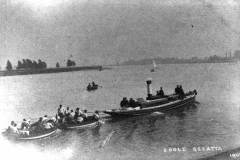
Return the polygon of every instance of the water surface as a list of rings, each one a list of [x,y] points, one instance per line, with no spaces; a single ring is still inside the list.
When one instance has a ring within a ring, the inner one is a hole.
[[[239,98],[240,94],[240,64],[171,64],[167,65],[159,65],[156,72],[150,72],[151,66],[128,66],[114,67],[110,70],[98,71],[71,72],[51,74],[32,75],[5,77],[0,77],[0,112],[4,115],[0,119],[2,128],[6,127],[11,120],[20,120],[23,118],[37,118],[46,114],[50,115],[54,115],[59,104],[73,108],[79,107],[90,111],[114,108],[118,108],[119,103],[123,96],[137,98],[146,96],[146,87],[145,82],[150,76],[153,80],[152,86],[154,93],[161,85],[166,93],[172,93],[176,85],[180,84],[184,87],[185,91],[195,89],[198,91],[197,100],[201,104],[187,108],[183,111],[179,111],[169,114],[164,117],[160,116],[149,116],[129,118],[122,120],[106,121],[103,126],[88,130],[59,131],[55,136],[50,138],[32,142],[12,144],[1,137],[2,145],[6,151],[15,147],[22,149],[20,159],[26,159],[24,152],[29,153],[29,150],[36,155],[35,158],[44,159],[97,159],[101,160],[120,159],[143,159],[169,160],[180,159],[198,159],[202,157],[219,153],[219,151],[202,151],[196,152],[191,148],[201,146],[216,146],[220,147],[224,150],[228,150],[240,146],[240,112],[239,108],[240,102]],[[85,89],[88,83],[93,80],[104,87],[94,92],[87,92]],[[185,147],[187,151],[181,152],[163,152],[167,147]],[[113,133],[109,140],[104,145],[102,145],[111,132]],[[20,152],[18,148],[15,152]]]

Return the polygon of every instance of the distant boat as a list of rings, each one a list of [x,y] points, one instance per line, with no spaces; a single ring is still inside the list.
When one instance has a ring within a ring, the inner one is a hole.
[[[87,87],[86,89],[88,89],[86,90],[90,92],[91,91],[97,90],[100,86],[96,84],[88,86]]]
[[[153,69],[152,67],[151,72],[154,72],[157,67],[157,66],[154,60],[153,61]]]

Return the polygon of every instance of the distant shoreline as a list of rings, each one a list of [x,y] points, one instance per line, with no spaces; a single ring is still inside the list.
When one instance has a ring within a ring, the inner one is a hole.
[[[174,62],[158,63],[156,62],[157,65],[172,64],[210,64],[225,63],[236,63],[239,61],[224,61],[220,62]],[[124,63],[120,63],[122,64],[116,64],[106,65],[109,66],[129,66],[134,65],[132,66],[137,65],[152,65],[152,63],[126,63],[128,64]]]
[[[235,58],[225,58],[221,57],[218,59],[185,59],[169,58],[163,59],[165,58],[157,58],[149,59],[133,60],[129,60],[116,65],[148,65],[153,64],[153,62],[154,60],[156,64],[193,64],[210,63],[235,63],[239,61],[239,59]]]
[[[67,72],[80,71],[93,70],[97,70],[102,71],[104,69],[109,69],[107,68],[102,67],[104,66],[99,66],[95,65],[97,66],[86,66],[70,67],[66,67],[52,68],[36,69],[18,69],[7,71],[9,70],[0,71],[0,77],[3,76],[9,76],[24,75],[37,74],[54,73]]]

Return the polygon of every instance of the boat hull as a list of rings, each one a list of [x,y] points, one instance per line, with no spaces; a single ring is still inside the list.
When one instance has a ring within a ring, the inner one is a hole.
[[[87,123],[73,124],[63,124],[59,125],[60,130],[61,129],[65,129],[69,130],[74,129],[81,129],[92,128],[97,126],[101,123],[99,121],[95,120],[94,121],[86,122]]]
[[[103,112],[107,114],[108,114],[114,117],[125,116],[136,116],[150,114],[154,112],[163,112],[163,113],[178,109],[183,108],[192,104],[195,102],[195,95],[192,95],[187,97],[182,100],[177,100],[167,103],[156,106],[148,107],[142,107],[141,109],[129,110],[107,110]]]
[[[23,136],[14,134],[10,134],[6,132],[3,133],[3,135],[9,139],[18,140],[35,140],[45,138],[55,134],[57,130],[57,128],[55,127],[53,128],[48,130],[41,134],[37,134],[30,136],[32,135],[28,136]]]
[[[98,89],[98,85],[96,85],[96,86],[88,88],[87,86],[87,91],[94,91]]]

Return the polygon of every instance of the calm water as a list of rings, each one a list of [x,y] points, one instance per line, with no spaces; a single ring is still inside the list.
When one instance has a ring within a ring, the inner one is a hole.
[[[59,131],[54,137],[38,141],[30,142],[13,143],[7,141],[1,137],[1,146],[8,159],[12,159],[16,156],[20,159],[72,159],[76,160],[87,159],[98,159],[102,160],[119,159],[154,159],[158,160],[191,159],[198,159],[202,157],[215,154],[220,152],[215,151],[203,152],[205,151],[194,152],[191,148],[201,146],[216,146],[221,147],[224,151],[240,146],[240,71],[240,64],[183,64],[179,65],[159,65],[157,71],[151,74],[150,70],[151,66],[133,66],[115,67],[111,70],[82,72],[72,72],[53,74],[31,75],[24,76],[4,77],[0,78],[0,113],[1,129],[7,126],[10,120],[19,120],[30,117],[35,118],[46,114],[50,115],[54,115],[59,104],[73,108],[79,107],[90,111],[107,109],[112,108],[118,108],[119,103],[123,96],[137,98],[146,96],[146,91],[145,80],[150,77],[154,80],[152,87],[154,91],[162,85],[166,93],[171,93],[177,84],[182,84],[185,90],[198,89],[197,101],[201,103],[196,106],[186,109],[182,112],[168,114],[164,117],[160,116],[150,116],[130,118],[122,120],[108,121],[100,127],[87,130]],[[90,92],[85,91],[86,85],[93,80],[104,87],[94,92]],[[186,152],[163,152],[166,147],[186,147]],[[6,153],[10,150],[18,155]],[[26,156],[31,152],[33,156]],[[108,134],[112,133],[111,138]]]

